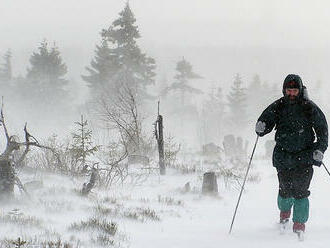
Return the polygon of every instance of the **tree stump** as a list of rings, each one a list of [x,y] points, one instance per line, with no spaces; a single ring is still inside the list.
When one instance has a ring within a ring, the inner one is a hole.
[[[15,177],[15,173],[14,169],[11,164],[9,160],[4,159],[0,159],[0,199],[7,199],[11,197],[13,197],[14,193]]]
[[[210,194],[214,195],[218,194],[218,189],[217,180],[216,176],[214,172],[206,172],[205,174],[204,172],[203,178],[202,193],[205,194]]]
[[[88,183],[84,183],[82,188],[81,193],[82,195],[87,196],[91,191],[95,185],[97,174],[97,170],[94,168],[93,167],[89,182]]]

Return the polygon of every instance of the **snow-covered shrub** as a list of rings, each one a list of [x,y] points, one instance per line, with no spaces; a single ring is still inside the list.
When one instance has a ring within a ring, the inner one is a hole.
[[[34,216],[27,216],[22,213],[19,209],[15,209],[6,214],[1,214],[0,217],[0,224],[10,224],[14,225],[23,226],[27,228],[30,227],[41,227],[41,225],[42,221],[36,217]]]
[[[103,233],[108,235],[113,236],[117,233],[118,226],[117,223],[110,221],[110,222],[105,219],[91,218],[86,221],[81,221],[77,223],[73,223],[69,228],[70,230],[81,231],[97,230],[103,232]]]
[[[180,144],[175,143],[174,141],[174,137],[169,134],[165,139],[164,142],[164,151],[165,165],[168,167],[173,167],[175,164],[177,160],[177,156],[181,148]]]

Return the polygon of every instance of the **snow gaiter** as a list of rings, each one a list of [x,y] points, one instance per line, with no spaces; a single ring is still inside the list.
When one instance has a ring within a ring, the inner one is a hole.
[[[309,202],[308,198],[303,198],[301,199],[296,199],[294,200],[293,217],[293,222],[300,223],[306,223],[308,219],[309,215]]]
[[[292,198],[284,198],[279,195],[278,196],[277,201],[278,207],[281,212],[284,212],[291,211],[292,205],[293,207],[294,199]]]

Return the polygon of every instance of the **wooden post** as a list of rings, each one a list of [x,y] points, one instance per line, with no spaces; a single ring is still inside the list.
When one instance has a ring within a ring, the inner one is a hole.
[[[163,118],[160,114],[158,117],[158,123],[159,139],[158,143],[159,155],[159,159],[160,173],[161,175],[165,175],[165,169],[164,152],[164,148],[163,131]]]
[[[158,146],[159,156],[159,166],[161,176],[166,174],[165,162],[164,155],[164,148],[163,129],[163,119],[162,115],[159,114],[159,101],[158,103],[158,116],[157,120],[155,124],[155,134]]]

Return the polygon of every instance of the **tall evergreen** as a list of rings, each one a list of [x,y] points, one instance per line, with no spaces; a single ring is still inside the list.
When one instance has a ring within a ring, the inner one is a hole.
[[[222,88],[221,87],[217,87],[219,88],[216,88],[216,92],[214,94],[212,91],[211,97],[210,95],[211,100],[214,104],[217,115],[222,116],[224,115],[225,105],[224,101],[223,96]]]
[[[247,122],[246,103],[247,98],[246,95],[246,90],[243,86],[243,83],[239,74],[236,74],[233,84],[229,93],[229,95],[227,95],[228,104],[229,108],[229,117],[230,125],[233,127],[238,128],[238,130],[245,127]]]
[[[143,53],[137,44],[137,39],[141,38],[134,15],[128,3],[126,3],[124,10],[119,13],[119,18],[115,20],[107,30],[102,30],[101,36],[109,42],[111,53],[115,56],[116,64],[118,64],[118,69],[115,70],[112,79],[114,84],[118,88],[124,84],[134,90],[138,96],[144,99],[149,96],[146,91],[146,86],[154,84],[155,71],[155,60]]]
[[[223,118],[225,111],[225,101],[224,103],[222,88],[220,87],[213,87],[212,86],[211,91],[208,95],[208,99],[204,102],[204,110],[216,116],[216,118]]]
[[[31,97],[37,97],[43,99],[44,103],[52,104],[60,102],[67,97],[67,93],[63,88],[69,83],[64,77],[67,72],[67,67],[62,60],[60,53],[58,49],[55,45],[49,49],[48,44],[44,39],[38,48],[38,52],[33,52],[33,53],[29,60],[31,65],[28,69],[27,75],[27,79],[28,93],[33,95]]]
[[[273,92],[273,90],[270,85],[266,82],[262,82],[259,75],[255,74],[252,79],[247,89],[247,113],[248,111],[250,117],[249,119],[251,120],[257,118],[259,114],[263,109],[269,105],[269,103],[270,99],[271,99],[275,100],[277,95],[276,93],[280,93],[280,91],[277,91]]]
[[[114,86],[112,81],[112,77],[117,73],[119,69],[119,65],[117,59],[117,57],[113,49],[110,48],[107,39],[102,39],[101,45],[97,45],[96,47],[94,59],[91,62],[90,67],[86,67],[87,72],[90,74],[86,76],[82,76],[83,80],[87,82],[91,90],[92,96],[96,96],[105,90],[113,90]]]
[[[250,84],[249,85],[248,89],[255,90],[253,91],[258,91],[261,87],[262,85],[260,77],[258,74],[255,74],[253,77],[253,78]]]
[[[12,54],[10,50],[7,50],[7,51],[3,57],[4,62],[2,64],[0,68],[0,81],[5,82],[7,82],[11,80],[12,78],[12,66],[11,64]]]
[[[191,64],[183,58],[183,59],[177,62],[176,69],[177,73],[174,78],[175,78],[175,82],[170,85],[166,90],[166,92],[173,91],[179,91],[181,94],[181,101],[182,107],[185,103],[185,97],[186,93],[199,94],[203,93],[202,92],[202,91],[193,87],[189,86],[190,81],[194,79],[198,79],[202,78],[201,76],[194,72]]]

